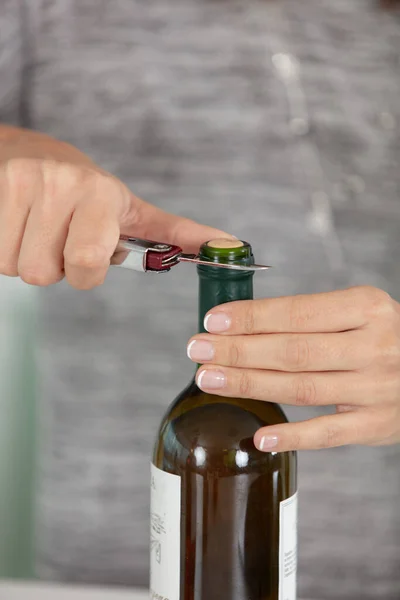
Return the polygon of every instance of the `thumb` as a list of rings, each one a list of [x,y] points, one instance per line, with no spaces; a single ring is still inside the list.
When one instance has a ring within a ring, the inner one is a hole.
[[[199,224],[189,219],[168,213],[150,204],[136,198],[134,200],[135,209],[133,219],[128,226],[121,225],[121,233],[149,240],[162,242],[179,246],[187,253],[197,253],[200,246],[206,241],[217,238],[235,238],[223,231],[204,225]]]

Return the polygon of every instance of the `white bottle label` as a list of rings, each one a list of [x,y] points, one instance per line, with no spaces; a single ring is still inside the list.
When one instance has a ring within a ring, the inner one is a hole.
[[[180,544],[181,522],[181,478],[176,475],[164,472],[151,464],[151,549],[150,572],[150,600],[180,600]],[[280,503],[279,574],[279,600],[296,600],[297,564],[297,513],[298,493]]]
[[[181,480],[179,476],[164,472],[151,464],[151,533],[150,588],[150,600],[180,600],[180,539],[181,517]]]
[[[280,503],[280,542],[279,573],[279,600],[296,600],[297,566],[297,523],[298,501],[298,493],[296,492],[293,496]]]

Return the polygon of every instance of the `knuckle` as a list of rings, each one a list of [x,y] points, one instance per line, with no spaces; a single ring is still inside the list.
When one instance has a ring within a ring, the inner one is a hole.
[[[39,198],[37,198],[37,204],[43,217],[47,212],[50,216],[54,210],[60,203],[60,198],[64,204],[71,204],[74,200],[74,188],[82,187],[79,177],[79,168],[73,165],[55,160],[49,159],[37,161],[37,169],[41,188],[41,193]]]
[[[61,161],[53,160],[45,160],[40,163],[42,180],[44,189],[44,199],[51,202],[60,195],[68,201],[73,200],[75,192],[79,192],[79,197],[82,197],[82,190],[86,190],[89,195],[101,188],[106,196],[110,193],[106,185],[112,179],[90,167]],[[70,198],[68,196],[69,192]]]
[[[249,398],[253,396],[253,384],[251,378],[248,373],[244,372],[240,374],[239,379],[238,390],[241,398]]]
[[[307,370],[310,363],[310,349],[309,344],[305,336],[296,336],[292,337],[289,337],[285,343],[284,358],[284,365],[293,371],[298,371]]]
[[[317,404],[317,395],[316,388],[314,380],[310,377],[300,377],[295,379],[295,392],[294,394],[295,404],[299,406],[313,406]]]
[[[320,447],[323,448],[329,448],[336,447],[341,445],[341,431],[336,425],[330,425],[325,427]]]
[[[363,286],[357,289],[358,293],[361,293],[363,300],[365,315],[368,321],[384,318],[392,318],[396,315],[395,304],[390,295],[386,292],[380,289],[370,286]]]
[[[384,377],[374,377],[373,383],[371,384],[370,399],[370,404],[374,406],[385,405],[386,403],[397,402],[400,397],[400,376],[397,369],[389,373],[385,373]]]
[[[398,369],[400,362],[400,337],[398,332],[390,326],[386,327],[381,326],[378,331],[369,330],[368,343],[364,343],[360,345],[358,355],[363,357],[365,363],[363,367],[371,368],[378,367],[382,368],[384,372],[388,372],[393,368]]]
[[[30,189],[33,183],[40,175],[40,170],[39,161],[33,159],[19,158],[15,158],[5,162],[4,169],[5,178],[10,189],[12,190],[21,191]]]
[[[369,344],[360,345],[354,352],[354,356],[358,356],[357,366],[359,370],[365,369],[369,369],[379,365],[384,354],[384,347],[377,335],[375,338],[369,340]]]
[[[102,247],[97,245],[90,245],[86,246],[82,246],[65,251],[64,256],[65,262],[70,266],[85,269],[99,269],[109,265],[109,257]]]
[[[398,368],[400,361],[400,340],[398,334],[392,330],[389,330],[382,335],[380,342],[376,346],[376,353],[379,358],[383,359],[384,363],[386,367],[394,367]]]
[[[85,184],[89,187],[93,194],[108,199],[116,197],[122,198],[126,192],[124,185],[118,179],[107,173],[89,169],[81,169],[81,176],[83,179]]]
[[[312,316],[312,313],[310,303],[306,296],[294,296],[289,299],[288,315],[289,313],[289,325],[292,331],[303,330],[306,328],[307,324]]]
[[[300,434],[296,433],[293,433],[290,438],[290,447],[293,451],[297,451],[301,449],[302,447],[302,440]]]
[[[228,353],[228,362],[230,366],[234,367],[239,366],[241,362],[242,352],[240,347],[238,343],[233,341],[229,344]]]
[[[250,334],[254,333],[255,329],[255,325],[254,308],[252,303],[246,303],[245,308],[243,320],[243,329],[246,334]]]
[[[76,187],[82,183],[82,175],[85,171],[74,165],[69,163],[52,160],[46,160],[41,163],[43,181],[46,187],[56,188],[58,190],[69,190],[72,188]]]

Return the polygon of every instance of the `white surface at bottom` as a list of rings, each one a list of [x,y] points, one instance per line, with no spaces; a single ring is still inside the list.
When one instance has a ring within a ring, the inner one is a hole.
[[[41,583],[29,583],[23,584],[11,582],[0,581],[0,600],[129,600],[149,600],[149,590],[133,588],[117,588],[111,589],[87,587],[63,586],[48,585]]]
[[[118,588],[112,589],[85,587],[65,586],[60,586],[32,583],[23,584],[10,582],[6,582],[0,581],[0,600],[129,600],[149,600],[149,591],[131,588],[122,589]]]

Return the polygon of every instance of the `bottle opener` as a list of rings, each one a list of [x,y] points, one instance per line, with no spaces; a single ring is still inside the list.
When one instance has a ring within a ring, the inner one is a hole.
[[[124,268],[141,272],[168,272],[173,267],[182,262],[186,262],[208,266],[225,268],[230,270],[251,271],[262,271],[272,268],[266,265],[260,265],[256,264],[250,265],[227,264],[201,260],[196,254],[185,254],[179,246],[172,245],[126,236],[121,236],[119,243],[112,259],[112,263]]]

